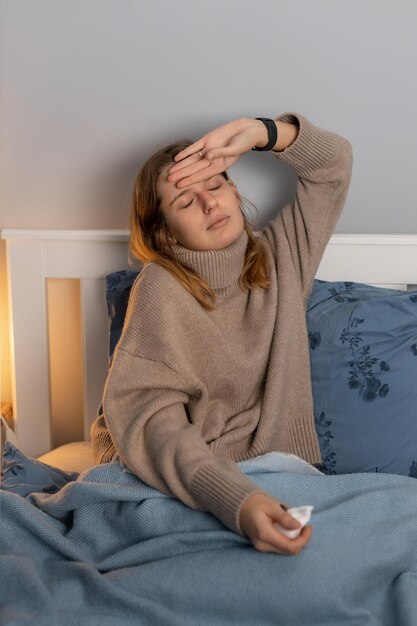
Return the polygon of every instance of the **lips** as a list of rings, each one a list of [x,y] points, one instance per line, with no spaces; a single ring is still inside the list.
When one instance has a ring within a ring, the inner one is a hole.
[[[228,220],[229,216],[219,216],[212,222],[208,228],[209,229],[216,228],[214,227],[219,227],[223,226],[226,222]]]

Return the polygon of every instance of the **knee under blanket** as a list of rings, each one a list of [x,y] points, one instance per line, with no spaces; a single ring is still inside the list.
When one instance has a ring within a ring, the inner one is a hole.
[[[7,625],[34,624],[38,626],[120,626],[124,625],[167,626],[231,625],[242,626],[284,625],[333,626],[415,626],[417,622],[417,481],[407,477],[377,474],[326,476],[275,453],[239,464],[255,483],[290,506],[314,505],[312,541],[297,558],[257,552],[246,539],[226,529],[218,520],[204,512],[191,510],[177,500],[153,490],[116,463],[93,468],[55,494],[33,494],[27,498],[0,491],[1,520],[0,559],[0,624]]]

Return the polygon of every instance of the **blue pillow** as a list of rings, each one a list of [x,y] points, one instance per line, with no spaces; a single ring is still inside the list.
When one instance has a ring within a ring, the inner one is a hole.
[[[331,474],[358,472],[384,472],[417,477],[417,291],[407,292],[350,282],[330,282],[315,280],[307,309],[307,316],[315,421],[323,458],[324,470]]]
[[[131,270],[122,270],[111,273],[106,276],[106,298],[108,315],[109,333],[109,362],[111,362],[114,350],[121,335],[130,293],[131,288],[139,272]]]
[[[26,456],[10,441],[6,441],[3,450],[1,473],[1,489],[18,494],[25,497],[34,492],[54,493],[60,489],[70,481],[75,480],[80,475],[76,472],[67,472],[33,459]]]

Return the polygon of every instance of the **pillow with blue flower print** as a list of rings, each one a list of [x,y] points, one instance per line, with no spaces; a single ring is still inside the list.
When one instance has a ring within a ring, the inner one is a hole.
[[[121,336],[123,327],[131,289],[140,271],[128,270],[119,270],[106,275],[105,280],[105,292],[109,333],[108,340],[108,349],[109,365],[111,364],[115,348]],[[103,411],[102,403],[98,409],[98,415],[102,415]]]
[[[380,472],[407,475],[417,478],[417,291],[407,292],[351,282],[331,282],[315,280],[307,309],[307,316],[315,421],[321,449],[324,471],[331,474],[358,472]]]
[[[36,460],[23,454],[11,441],[6,440],[3,450],[1,473],[1,489],[26,497],[33,492],[54,493],[60,489],[70,481],[76,480],[79,474],[76,472],[67,472]]]
[[[123,326],[131,288],[140,271],[128,270],[122,270],[108,274],[105,279],[106,287],[106,299],[108,316],[109,334],[109,361],[111,361],[115,348],[121,336]]]

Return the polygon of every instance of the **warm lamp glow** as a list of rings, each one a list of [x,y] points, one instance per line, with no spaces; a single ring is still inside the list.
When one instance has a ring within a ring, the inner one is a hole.
[[[12,388],[10,354],[10,329],[8,315],[8,297],[7,284],[6,261],[6,256],[4,242],[0,242],[0,396],[1,412],[5,418],[11,416]]]

